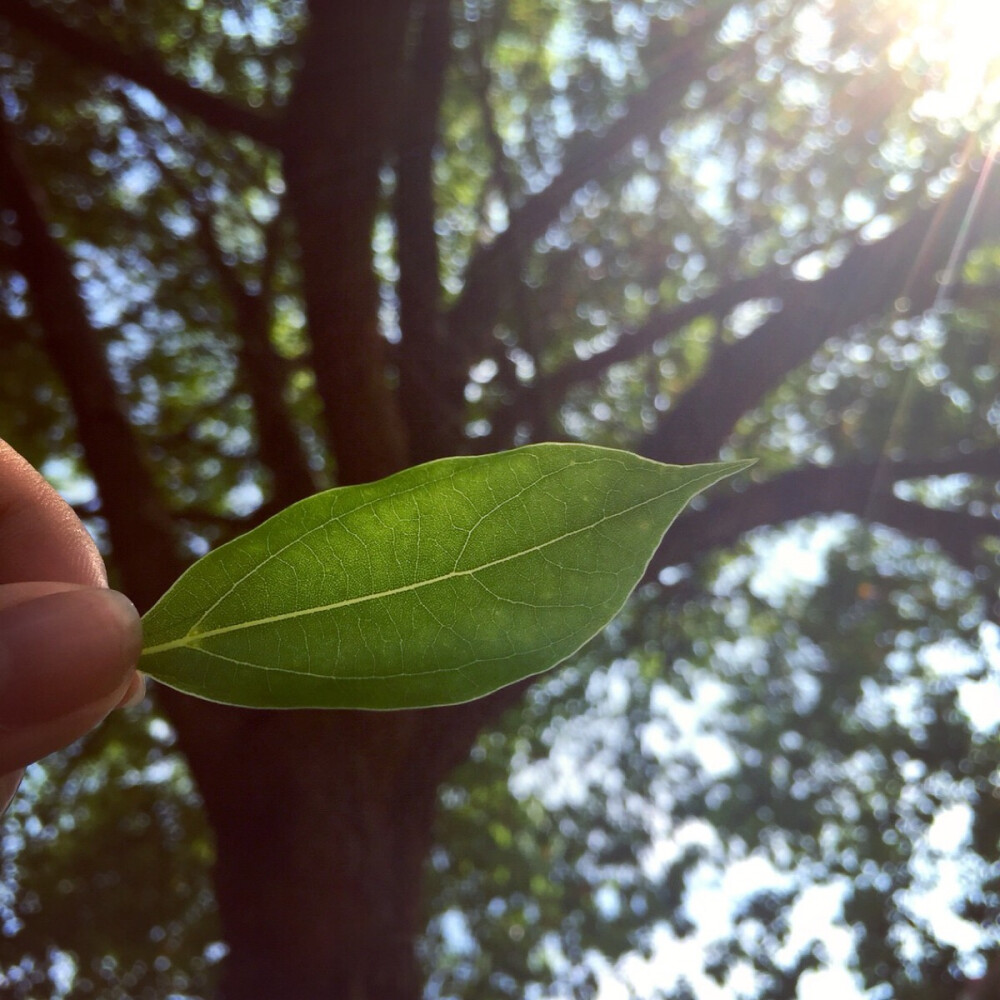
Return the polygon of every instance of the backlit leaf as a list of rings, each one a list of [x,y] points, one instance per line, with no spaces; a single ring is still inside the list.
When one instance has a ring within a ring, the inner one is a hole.
[[[375,483],[334,489],[303,500],[195,563],[144,618],[145,647],[139,668],[170,686],[214,701],[256,707],[410,708],[468,701],[557,664],[609,623],[639,579],[665,531],[692,496],[750,463],[718,463],[686,467],[664,465],[624,452],[584,445],[542,444],[488,456],[450,458],[415,467]]]

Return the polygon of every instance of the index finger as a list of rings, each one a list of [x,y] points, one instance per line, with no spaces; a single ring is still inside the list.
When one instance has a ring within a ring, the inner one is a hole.
[[[56,581],[103,588],[107,583],[104,564],[95,544],[72,509],[30,464],[4,441],[0,439],[0,584],[28,581]]]

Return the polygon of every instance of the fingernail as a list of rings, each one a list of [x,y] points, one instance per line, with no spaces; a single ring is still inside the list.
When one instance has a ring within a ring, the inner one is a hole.
[[[128,597],[119,591],[111,590],[104,590],[100,593],[122,625],[123,649],[125,656],[133,662],[137,662],[142,648],[142,627],[140,617],[134,605]]]
[[[117,706],[120,709],[126,709],[134,707],[140,704],[144,698],[146,693],[146,688],[144,676],[137,671],[132,677],[129,685]]]
[[[6,810],[15,795],[23,777],[24,772],[22,768],[13,772],[0,776],[0,815]]]

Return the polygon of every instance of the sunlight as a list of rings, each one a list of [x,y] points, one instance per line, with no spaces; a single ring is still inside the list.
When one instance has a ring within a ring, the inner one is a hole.
[[[889,58],[898,68],[922,66],[930,67],[928,87],[915,108],[920,115],[944,121],[962,121],[974,114],[988,114],[1000,104],[1000,4],[990,0],[903,0],[916,24],[893,43]]]

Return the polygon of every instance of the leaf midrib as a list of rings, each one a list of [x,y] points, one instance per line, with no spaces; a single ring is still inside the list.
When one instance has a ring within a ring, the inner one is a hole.
[[[541,543],[464,570],[452,571],[424,580],[377,592],[344,599],[328,604],[309,607],[262,618],[219,627],[194,634],[188,633],[180,638],[145,648],[142,655],[151,655],[186,646],[196,647],[198,643],[218,636],[261,626],[327,612],[420,589],[450,580],[473,575],[509,561],[527,556],[586,531],[590,531],[615,518],[623,516],[684,489],[690,489],[696,482],[713,478],[713,474],[708,474],[670,489]]]

